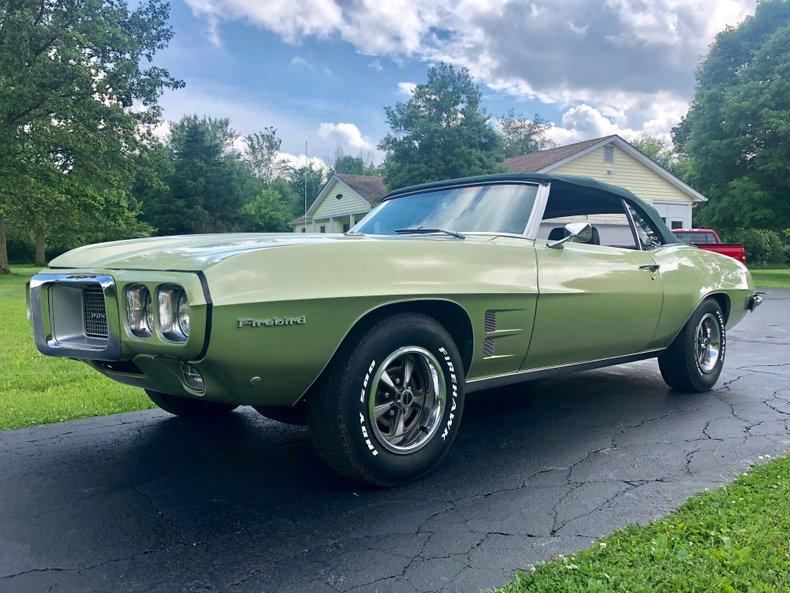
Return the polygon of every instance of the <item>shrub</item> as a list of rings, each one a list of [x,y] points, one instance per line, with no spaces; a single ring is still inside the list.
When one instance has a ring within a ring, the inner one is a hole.
[[[735,233],[736,240],[744,244],[749,263],[760,264],[775,264],[784,265],[788,264],[787,231],[784,232],[784,237],[775,231],[764,229],[755,228],[753,229],[741,229]]]

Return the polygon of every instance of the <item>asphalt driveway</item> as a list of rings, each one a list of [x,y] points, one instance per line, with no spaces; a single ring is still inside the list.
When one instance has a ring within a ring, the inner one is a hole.
[[[693,493],[728,480],[749,465],[790,450],[790,290],[770,290],[763,307],[729,334],[728,359],[716,390],[702,395],[668,391],[653,360],[471,395],[454,450],[439,471],[415,485],[388,491],[366,489],[337,478],[317,461],[304,430],[264,420],[252,411],[237,413],[217,426],[193,425],[159,412],[148,411],[0,433],[0,591],[301,591],[477,591],[505,583],[519,567],[587,546],[595,538],[631,522],[644,522],[667,513]]]

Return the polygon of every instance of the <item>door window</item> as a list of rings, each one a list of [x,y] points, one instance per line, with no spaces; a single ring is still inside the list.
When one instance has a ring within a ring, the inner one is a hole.
[[[597,245],[631,249],[640,249],[626,211],[623,201],[616,197],[604,197],[580,192],[558,194],[550,193],[537,235],[538,239],[558,240],[566,236],[565,225],[571,222],[589,222],[593,229],[592,237],[587,243]],[[580,242],[577,238],[574,242]]]

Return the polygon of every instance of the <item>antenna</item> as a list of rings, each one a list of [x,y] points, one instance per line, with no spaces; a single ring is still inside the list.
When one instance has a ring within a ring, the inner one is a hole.
[[[307,219],[307,168],[309,161],[307,154],[307,140],[305,140],[305,155],[306,163],[304,173],[304,211],[305,225],[306,227]]]

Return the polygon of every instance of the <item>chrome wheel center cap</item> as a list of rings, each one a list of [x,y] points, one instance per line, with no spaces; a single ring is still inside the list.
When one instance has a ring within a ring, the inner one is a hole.
[[[400,402],[405,406],[411,406],[414,400],[414,397],[411,389],[407,388],[401,392],[400,398]]]

